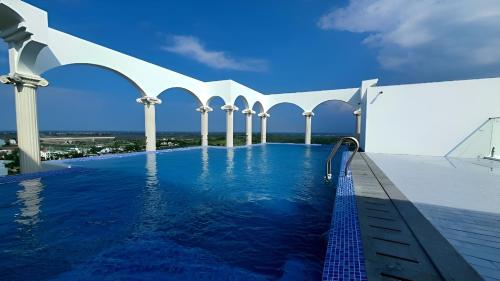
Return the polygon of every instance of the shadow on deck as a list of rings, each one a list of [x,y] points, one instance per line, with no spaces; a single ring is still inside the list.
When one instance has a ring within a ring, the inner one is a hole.
[[[356,156],[352,163],[352,173],[358,209],[368,280],[484,280],[441,234],[421,213],[366,155],[362,154]]]

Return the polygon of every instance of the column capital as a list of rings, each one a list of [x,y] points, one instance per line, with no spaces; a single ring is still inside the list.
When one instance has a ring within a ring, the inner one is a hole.
[[[261,112],[263,113],[259,113],[258,116],[262,118],[269,118],[271,115],[266,112]]]
[[[256,113],[256,112],[251,109],[246,109],[242,111],[243,114],[252,115]]]
[[[0,82],[4,84],[12,84],[18,86],[24,86],[34,88],[41,87],[45,87],[49,85],[49,82],[45,79],[41,77],[36,75],[26,74],[16,73],[12,73],[14,74],[11,74],[0,76]]]
[[[150,105],[161,104],[162,102],[161,100],[155,97],[143,96],[145,97],[143,97],[136,99],[136,102],[142,104],[146,105]]]
[[[303,112],[302,115],[307,117],[311,117],[315,115],[314,113],[309,111],[310,112]]]
[[[207,106],[201,106],[197,108],[196,111],[203,113],[210,112],[214,110],[211,107]]]
[[[226,105],[225,105],[221,107],[221,109],[227,112],[230,111],[237,111],[240,109],[234,105],[228,105],[230,104]]]
[[[362,115],[361,114],[361,110],[359,108],[357,111],[356,109],[353,113],[353,115],[358,116]]]

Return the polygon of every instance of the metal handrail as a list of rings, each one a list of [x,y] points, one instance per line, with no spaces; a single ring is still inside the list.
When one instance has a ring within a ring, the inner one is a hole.
[[[332,160],[335,156],[342,144],[347,141],[355,144],[355,149],[345,165],[344,175],[347,176],[348,172],[348,169],[353,158],[358,151],[359,149],[359,142],[356,138],[352,137],[344,137],[338,141],[331,151],[327,159],[326,164],[326,174],[325,179],[329,182],[332,178],[332,168],[331,164]]]

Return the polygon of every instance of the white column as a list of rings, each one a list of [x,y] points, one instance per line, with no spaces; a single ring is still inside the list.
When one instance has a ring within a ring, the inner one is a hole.
[[[202,106],[196,109],[196,110],[200,112],[201,114],[201,146],[205,147],[208,146],[208,113],[214,110],[211,107],[207,106]]]
[[[305,112],[304,111],[303,116],[305,116],[306,127],[305,130],[305,144],[311,144],[312,126],[312,118],[314,115],[314,113],[312,112]]]
[[[244,114],[245,114],[246,120],[246,145],[252,145],[252,122],[253,114],[257,113],[256,112],[250,109],[246,109],[241,112]]]
[[[226,147],[233,147],[233,120],[233,112],[238,110],[237,106],[231,105],[225,105],[220,108],[225,111],[226,111]]]
[[[144,105],[145,113],[145,125],[146,147],[146,151],[156,151],[156,133],[155,110],[155,104],[161,104],[161,100],[157,98],[151,97],[143,97],[136,100],[139,104],[140,103]]]
[[[261,143],[265,144],[267,141],[267,120],[270,116],[270,114],[263,112],[264,113],[259,113],[258,115],[261,119]]]
[[[16,74],[0,77],[0,83],[15,85],[16,120],[17,128],[17,133],[21,173],[31,173],[40,171],[41,167],[39,135],[37,116],[37,106],[36,91],[38,87],[44,87],[48,86],[48,82],[44,79],[38,76],[14,73]]]
[[[355,135],[356,139],[360,140],[361,126],[361,109],[359,109],[355,111],[354,110],[353,114],[355,117]]]

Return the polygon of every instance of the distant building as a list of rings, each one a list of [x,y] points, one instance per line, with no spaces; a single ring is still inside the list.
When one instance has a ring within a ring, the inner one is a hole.
[[[68,151],[71,152],[78,153],[78,154],[82,153],[82,150],[80,148],[76,147],[71,147],[73,148],[69,148]]]
[[[0,147],[2,147],[6,145],[6,142],[2,139],[0,139]]]
[[[0,155],[4,155],[5,154],[7,155],[12,153],[12,150],[10,149],[0,149]]]
[[[8,141],[10,145],[17,145],[17,141],[14,139],[9,139],[9,141]]]
[[[98,154],[107,154],[112,153],[112,149],[110,148],[104,148],[98,152],[100,153]]]

